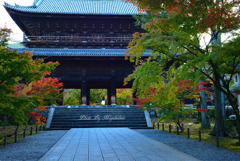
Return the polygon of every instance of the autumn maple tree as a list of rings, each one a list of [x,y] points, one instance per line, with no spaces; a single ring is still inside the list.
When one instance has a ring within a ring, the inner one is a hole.
[[[53,106],[57,104],[57,102],[63,98],[63,95],[62,90],[63,84],[59,82],[57,78],[47,77],[43,77],[41,80],[35,81],[31,83],[31,88],[26,94],[30,97],[34,98],[35,96],[38,100],[38,104],[37,108],[33,111],[29,113],[30,119],[33,120],[34,120],[35,124],[43,124],[46,122],[47,112],[45,105]]]
[[[42,101],[40,96],[30,97],[27,93],[28,91],[22,89],[30,88],[31,84],[39,80],[42,80],[43,76],[49,75],[52,70],[59,64],[51,62],[46,63],[41,59],[33,60],[31,54],[25,51],[22,53],[17,53],[17,50],[12,51],[6,48],[8,36],[9,36],[10,30],[5,29],[1,29],[0,36],[1,36],[0,57],[0,124],[6,125],[7,124],[15,124],[19,125],[26,124],[29,118],[28,114],[40,105]]]
[[[190,101],[195,104],[199,103],[198,99],[199,97],[199,91],[201,90],[208,91],[207,87],[201,88],[200,85],[196,86],[195,86],[194,82],[193,82],[189,80],[183,80],[185,81],[180,81],[175,85],[171,85],[171,87],[167,87],[167,84],[163,85],[162,87],[158,86],[154,88],[152,87],[149,89],[140,94],[138,98],[135,99],[139,108],[141,108],[145,110],[149,110],[149,109],[153,110],[160,115],[158,121],[173,121],[180,129],[184,128],[182,126],[182,122],[191,116],[195,112],[200,112],[207,113],[208,111],[207,109],[203,109],[199,107],[196,110],[191,108],[191,107],[186,109],[185,105],[186,101]],[[168,91],[171,90],[171,92]]]
[[[237,119],[237,129],[240,143],[240,118],[237,100],[234,96],[230,89],[230,84],[232,80],[233,74],[240,72],[239,65],[240,61],[239,52],[240,54],[239,17],[239,1],[218,0],[137,0],[126,0],[137,6],[142,15],[138,19],[139,23],[145,31],[144,33],[137,33],[133,34],[134,39],[129,44],[129,48],[126,52],[126,56],[137,64],[146,50],[151,52],[148,60],[149,64],[152,64],[153,68],[158,69],[158,77],[160,77],[164,70],[159,70],[169,68],[168,75],[166,91],[170,93],[175,94],[170,90],[172,85],[177,85],[178,80],[192,80],[196,84],[202,81],[208,80],[212,81],[216,91],[218,90],[224,93],[233,109]],[[140,88],[139,91],[146,86],[162,86],[165,80],[161,79],[158,84],[148,85],[146,80],[142,80],[141,78],[136,76],[137,70],[134,75],[130,75],[128,79],[136,77]],[[226,39],[222,42],[220,34],[225,35]],[[148,82],[156,82],[149,77]],[[146,73],[151,70],[145,67]],[[218,98],[217,95],[214,96],[215,102]],[[221,109],[218,104],[216,110]],[[155,60],[155,66],[151,61]]]
[[[59,82],[57,78],[47,77],[43,77],[43,78],[37,81],[34,81],[32,84],[32,89],[29,91],[28,92],[29,95],[35,95],[41,98],[42,98],[43,103],[47,105],[52,105],[57,104],[57,101],[64,96],[63,95],[61,91],[63,84]]]

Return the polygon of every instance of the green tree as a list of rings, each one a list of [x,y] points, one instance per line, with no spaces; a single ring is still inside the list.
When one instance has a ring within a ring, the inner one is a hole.
[[[197,93],[199,93],[199,88],[194,87],[194,83],[189,80],[185,80],[183,81],[179,81],[175,86],[175,84],[170,86],[170,87],[166,84],[162,86],[156,86],[155,88],[151,87],[150,89],[143,91],[142,92],[136,100],[138,107],[142,108],[146,110],[152,109],[160,115],[159,119],[157,120],[161,121],[163,120],[166,121],[172,121],[181,129],[182,129],[182,125],[181,123],[192,114],[195,110],[189,109],[184,109],[186,99],[189,99],[194,100],[198,97]],[[199,108],[198,107],[197,111],[202,112],[206,112],[208,111],[203,109]]]
[[[119,105],[131,105],[133,104],[132,91],[131,89],[117,89],[116,100],[116,104]]]
[[[237,67],[240,63],[240,59],[239,55],[240,51],[240,37],[238,32],[240,19],[239,18],[239,2],[234,1],[196,0],[187,1],[183,0],[178,1],[174,0],[127,0],[138,6],[139,10],[146,12],[148,15],[152,15],[153,19],[149,19],[146,23],[142,22],[142,26],[146,33],[135,33],[133,41],[129,43],[129,48],[126,52],[126,56],[130,56],[130,60],[138,62],[143,54],[147,49],[151,50],[151,55],[149,59],[157,58],[158,60],[156,64],[164,68],[169,68],[168,75],[168,84],[166,88],[167,92],[174,93],[170,90],[174,84],[175,86],[177,81],[189,79],[197,83],[201,81],[211,80],[216,88],[225,94],[229,102],[232,107],[237,118],[237,129],[240,143],[240,118],[237,101],[230,89],[230,83],[234,74],[240,71]],[[230,39],[223,42],[216,41],[219,37],[219,34],[228,33]],[[140,88],[144,88],[149,85],[142,80]],[[205,35],[209,35],[210,39],[205,39]],[[151,78],[147,81],[151,83]],[[160,76],[163,72],[159,72]],[[228,77],[231,79],[224,79]]]
[[[67,89],[64,100],[64,105],[80,105],[81,103],[81,90],[79,89],[69,89],[68,91]],[[90,89],[90,102],[94,104],[95,103],[101,103],[102,99],[102,97],[107,95],[107,90],[105,89]]]
[[[80,96],[81,90],[79,89],[69,89],[65,91],[64,101],[64,105],[81,105],[81,100]]]
[[[38,106],[40,101],[37,97],[20,96],[19,93],[22,89],[21,83],[28,85],[35,81],[42,79],[43,75],[47,75],[59,64],[50,62],[45,64],[41,58],[36,61],[33,60],[30,53],[25,52],[18,54],[17,51],[12,51],[6,48],[8,38],[10,31],[6,29],[1,29],[0,32],[1,39],[0,54],[0,124],[6,125],[7,124],[18,124],[16,125],[26,124],[28,120],[28,113]]]
[[[90,102],[93,103],[101,103],[102,101],[102,97],[107,95],[107,90],[105,89],[91,89],[90,92]]]

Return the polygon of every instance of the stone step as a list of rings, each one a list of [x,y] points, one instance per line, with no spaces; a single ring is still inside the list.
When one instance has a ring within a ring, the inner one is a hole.
[[[79,116],[84,117],[93,117],[98,116],[102,117],[106,116],[104,117],[113,116],[111,117],[118,116],[133,117],[143,117],[145,116],[144,113],[126,113],[128,114],[124,113],[80,113],[70,114],[64,113],[66,114],[54,114],[54,116],[59,117],[81,117]]]
[[[102,109],[104,110],[70,110],[64,109],[66,110],[54,110],[58,113],[71,112],[143,112],[140,110],[116,110],[118,109],[114,110],[115,109],[110,110],[106,109],[107,110]]]
[[[122,110],[141,110],[141,109],[133,107],[131,108],[120,108],[116,107],[112,108],[101,107],[97,108],[88,108],[90,107],[83,108],[79,107],[81,108],[74,108],[60,107],[62,108],[55,107],[55,109],[60,110],[66,110],[64,109],[73,110],[107,110],[105,109],[109,110],[113,110],[111,109],[115,110],[113,109]]]
[[[120,123],[122,124],[118,123],[120,124],[64,124],[52,125],[51,128],[61,127],[72,128],[88,127],[146,127],[146,124],[124,124]]]
[[[111,107],[100,106],[97,108],[90,106],[86,106],[77,108],[56,107],[50,128],[51,129],[65,129],[76,128],[99,127],[118,127],[141,128],[147,128],[144,112],[139,109],[135,108],[134,106],[130,108],[121,108],[117,106]]]
[[[101,121],[95,120],[86,120],[70,121],[64,121],[60,120],[62,121],[56,121],[52,122],[52,126],[54,124],[65,124],[63,123],[67,124],[71,123],[72,125],[72,123],[81,124],[87,123],[89,124],[104,123],[114,124],[118,123],[133,124],[141,123],[145,124],[146,122],[145,120],[131,121],[125,120],[121,121],[115,120],[110,121],[106,120],[99,120]]]
[[[109,108],[103,107],[95,108],[83,107],[85,108],[80,107],[78,108],[74,108],[60,107],[62,108],[55,107],[56,110],[65,110],[66,109],[71,111],[78,110],[141,110],[141,109],[133,107],[131,108],[117,108],[119,107]]]
[[[81,120],[78,116],[78,118],[53,118],[52,122],[59,121],[57,122],[62,121],[66,122],[69,121],[84,121],[84,120],[88,121],[95,120],[99,120],[99,118],[86,119],[82,119],[81,117]],[[138,118],[133,118],[119,119],[117,120],[123,120],[132,121],[136,121],[143,120],[143,118],[145,122],[145,118],[144,117],[140,117]],[[112,119],[104,118],[106,119],[100,118],[100,120],[107,120],[107,121],[111,120],[115,120],[117,119]]]
[[[146,124],[112,124],[114,125],[106,124],[95,124],[97,125],[93,124],[86,124],[82,125],[66,125],[68,126],[64,125],[55,125],[50,127],[53,128],[70,128],[68,129],[73,128],[79,128],[94,127],[146,127]]]
[[[99,114],[104,113],[111,113],[109,114],[113,113],[117,113],[115,114],[119,113],[130,114],[135,114],[133,113],[140,114],[144,112],[136,111],[75,111],[73,112],[60,112],[62,113],[57,112],[54,114],[60,114],[58,115],[67,114],[77,114],[81,113],[82,115],[82,113],[87,114],[94,113],[92,114],[101,113]]]
[[[55,127],[57,128],[53,127],[55,128],[51,128],[47,130],[68,130],[71,128],[61,127]],[[153,129],[150,127],[129,127],[127,128],[134,129]],[[76,127],[79,128],[113,128],[111,127]]]
[[[78,109],[140,109],[135,107],[136,106],[132,107],[126,108],[116,106],[108,107],[102,106],[96,107],[82,106],[76,106],[73,108],[69,108],[66,106],[64,107],[54,107],[57,109],[69,109],[73,110]]]
[[[124,112],[122,113],[135,112],[140,113],[143,111],[137,110],[64,110],[58,111],[60,110],[55,110],[56,113],[73,113],[78,112],[76,113],[83,112],[111,112],[109,113],[114,112]]]
[[[109,120],[116,121],[131,121],[129,122],[134,121],[140,121],[144,120],[145,122],[145,118],[137,119],[101,119],[97,118],[89,119],[72,119],[68,118],[70,119],[55,119],[51,121],[54,122],[78,122],[85,121],[89,121],[89,122],[98,120],[103,121],[111,121]]]
[[[72,109],[79,108],[92,108],[90,109],[95,108],[135,108],[138,106],[134,105],[87,105],[83,106],[79,105],[81,106],[53,106],[56,108],[60,108],[58,109],[63,108],[68,108]]]
[[[110,113],[98,114],[100,113],[92,114],[83,114],[79,113],[81,114],[76,114],[68,115],[69,114],[61,115],[60,114],[54,115],[54,118],[77,118],[75,119],[80,118],[85,118],[92,117],[90,118],[97,117],[102,117],[100,118],[109,117],[122,117],[120,116],[127,118],[139,118],[144,117],[146,116],[142,113],[138,114],[120,114],[122,113],[118,114],[120,113],[114,114],[115,113],[109,114]]]
[[[136,109],[140,109],[138,108],[133,107],[129,108],[123,108],[115,107],[111,108],[105,107],[94,108],[84,107],[75,108],[61,107],[62,108],[55,107],[55,109],[60,109],[58,110],[67,109],[73,110],[86,109],[90,109],[88,110],[95,109],[117,109],[121,110],[122,109],[129,110]]]
[[[127,114],[134,114],[134,113],[138,114],[142,114],[144,112],[135,111],[137,112],[131,111],[133,112],[127,111],[76,111],[72,112],[60,112],[62,113],[56,112],[57,113],[53,112],[57,115],[69,114],[69,115],[73,114],[77,115],[75,114],[92,114],[90,113],[95,114],[99,114],[97,113],[102,114],[106,114],[104,113],[109,114],[116,114],[120,113]]]
[[[75,114],[57,114],[53,115],[56,117],[63,118],[76,117],[74,118],[85,117],[94,117],[98,116],[103,117],[108,117],[123,116],[131,118],[134,117],[142,117],[146,116],[142,113],[139,113],[135,114],[137,113],[129,114],[131,113],[126,114],[122,113],[77,113]]]

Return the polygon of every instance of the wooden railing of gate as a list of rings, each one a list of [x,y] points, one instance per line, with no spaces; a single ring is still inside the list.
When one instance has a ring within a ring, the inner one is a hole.
[[[118,44],[124,43],[128,43],[134,38],[130,37],[107,37],[89,36],[26,36],[24,42],[39,43],[76,43],[80,43],[85,44],[90,43],[100,44],[104,43],[107,44],[111,44],[120,43]]]

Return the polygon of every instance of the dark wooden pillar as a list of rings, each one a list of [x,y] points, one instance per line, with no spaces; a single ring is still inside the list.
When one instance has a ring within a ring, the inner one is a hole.
[[[133,105],[136,105],[137,104],[135,100],[133,100],[137,98],[136,94],[137,92],[138,91],[134,91],[132,95]]]
[[[108,105],[111,105],[111,88],[108,88],[107,91],[107,97]]]
[[[87,88],[86,97],[87,101],[87,105],[90,105],[90,88]]]
[[[82,74],[82,78],[81,91],[81,101],[82,105],[87,105],[87,85],[86,78],[86,74]]]
[[[116,105],[116,78],[115,74],[112,74],[111,79],[111,105]]]

